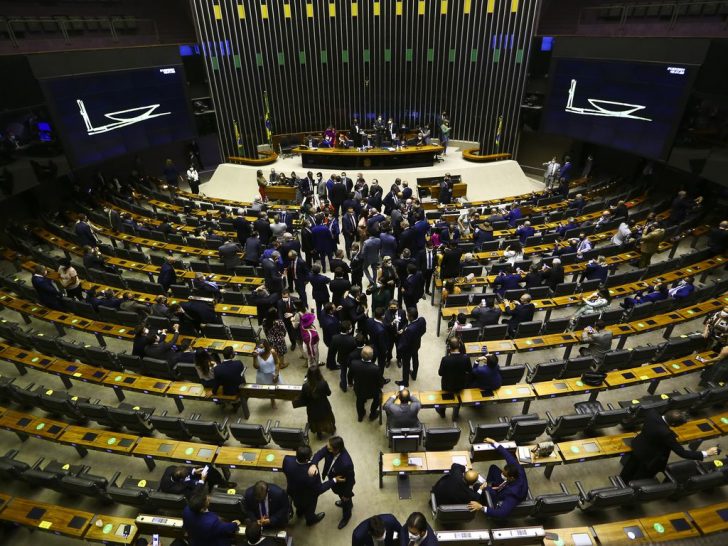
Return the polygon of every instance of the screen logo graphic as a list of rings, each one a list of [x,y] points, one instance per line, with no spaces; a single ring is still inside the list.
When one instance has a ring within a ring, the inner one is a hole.
[[[589,98],[587,100],[594,108],[592,109],[573,106],[575,91],[576,93],[577,80],[572,78],[567,101],[565,111],[569,113],[588,116],[607,117],[612,117],[648,121],[653,119],[634,115],[634,113],[640,110],[644,110],[646,106],[599,99]]]
[[[160,104],[154,104],[113,112],[105,113],[104,117],[114,121],[105,125],[94,127],[87,112],[84,102],[80,99],[76,101],[85,124],[87,132],[89,136],[105,133],[146,121],[150,119],[171,114],[171,112],[165,112],[153,113],[156,109],[160,107]],[[137,111],[142,113],[134,115]]]

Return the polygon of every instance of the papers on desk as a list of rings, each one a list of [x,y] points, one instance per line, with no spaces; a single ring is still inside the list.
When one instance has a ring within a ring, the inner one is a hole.
[[[529,447],[519,446],[517,449],[517,457],[520,462],[524,463],[528,463],[532,462],[532,454]]]
[[[461,465],[465,467],[467,467],[467,457],[465,456],[453,456],[452,459],[452,463],[460,464]]]
[[[408,465],[411,466],[416,466],[420,467],[423,466],[423,459],[420,457],[409,457],[408,460]]]

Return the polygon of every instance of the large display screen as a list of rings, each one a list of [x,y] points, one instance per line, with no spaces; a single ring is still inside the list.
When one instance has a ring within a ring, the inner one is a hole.
[[[664,158],[682,113],[691,82],[698,67],[690,65],[560,58],[556,60],[550,76],[550,88],[542,119],[542,131],[562,134],[657,159]]]
[[[194,138],[194,130],[185,90],[184,72],[181,66],[159,67],[80,75],[42,80],[56,125],[67,153],[76,167],[97,163],[110,158],[177,141]]]

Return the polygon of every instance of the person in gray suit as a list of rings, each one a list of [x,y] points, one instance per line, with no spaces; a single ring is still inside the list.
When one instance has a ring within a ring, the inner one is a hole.
[[[606,323],[602,320],[597,320],[594,327],[587,327],[583,330],[582,341],[588,344],[586,347],[580,347],[580,354],[583,356],[592,356],[597,366],[601,366],[604,360],[606,353],[610,351],[613,337],[612,332],[606,329]]]
[[[232,273],[236,267],[240,265],[241,261],[240,256],[241,249],[238,244],[232,241],[232,239],[227,239],[225,243],[218,248],[219,256],[220,259],[224,264],[227,271]]]
[[[409,390],[405,388],[400,391],[396,398],[399,400],[399,404],[395,404],[395,396],[391,396],[384,405],[383,408],[387,416],[387,429],[408,428],[420,428],[421,424],[418,418],[418,413],[421,407],[420,401],[415,397],[411,395]]]
[[[381,240],[373,235],[370,235],[368,239],[364,241],[362,250],[364,266],[364,272],[370,283],[371,284],[376,284],[377,269],[379,262],[379,256],[382,244]]]

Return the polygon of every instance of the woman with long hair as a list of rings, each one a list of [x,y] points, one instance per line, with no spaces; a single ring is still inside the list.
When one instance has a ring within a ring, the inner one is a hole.
[[[335,433],[336,429],[335,417],[328,398],[331,394],[330,388],[327,382],[323,377],[319,367],[317,366],[312,366],[308,370],[299,398],[293,402],[294,407],[306,407],[307,419],[311,431],[316,433],[317,439],[321,440],[324,433],[330,435]]]
[[[210,353],[204,349],[196,349],[194,357],[194,365],[201,383],[206,387],[211,387],[214,383],[214,374],[213,372],[215,365]]]
[[[74,267],[73,267],[69,258],[61,258],[58,263],[60,264],[58,269],[59,279],[62,286],[65,290],[68,297],[83,301],[82,287],[81,282]]]
[[[256,384],[262,384],[272,385],[282,382],[280,375],[280,358],[276,351],[266,339],[263,339],[258,342],[253,359],[253,365],[256,370]],[[275,399],[271,399],[271,406],[276,408],[276,403]]]
[[[284,357],[288,350],[286,342],[286,330],[284,322],[279,317],[276,307],[270,307],[266,313],[263,323],[263,329],[269,342],[279,355],[281,362],[281,368],[287,367]]]

